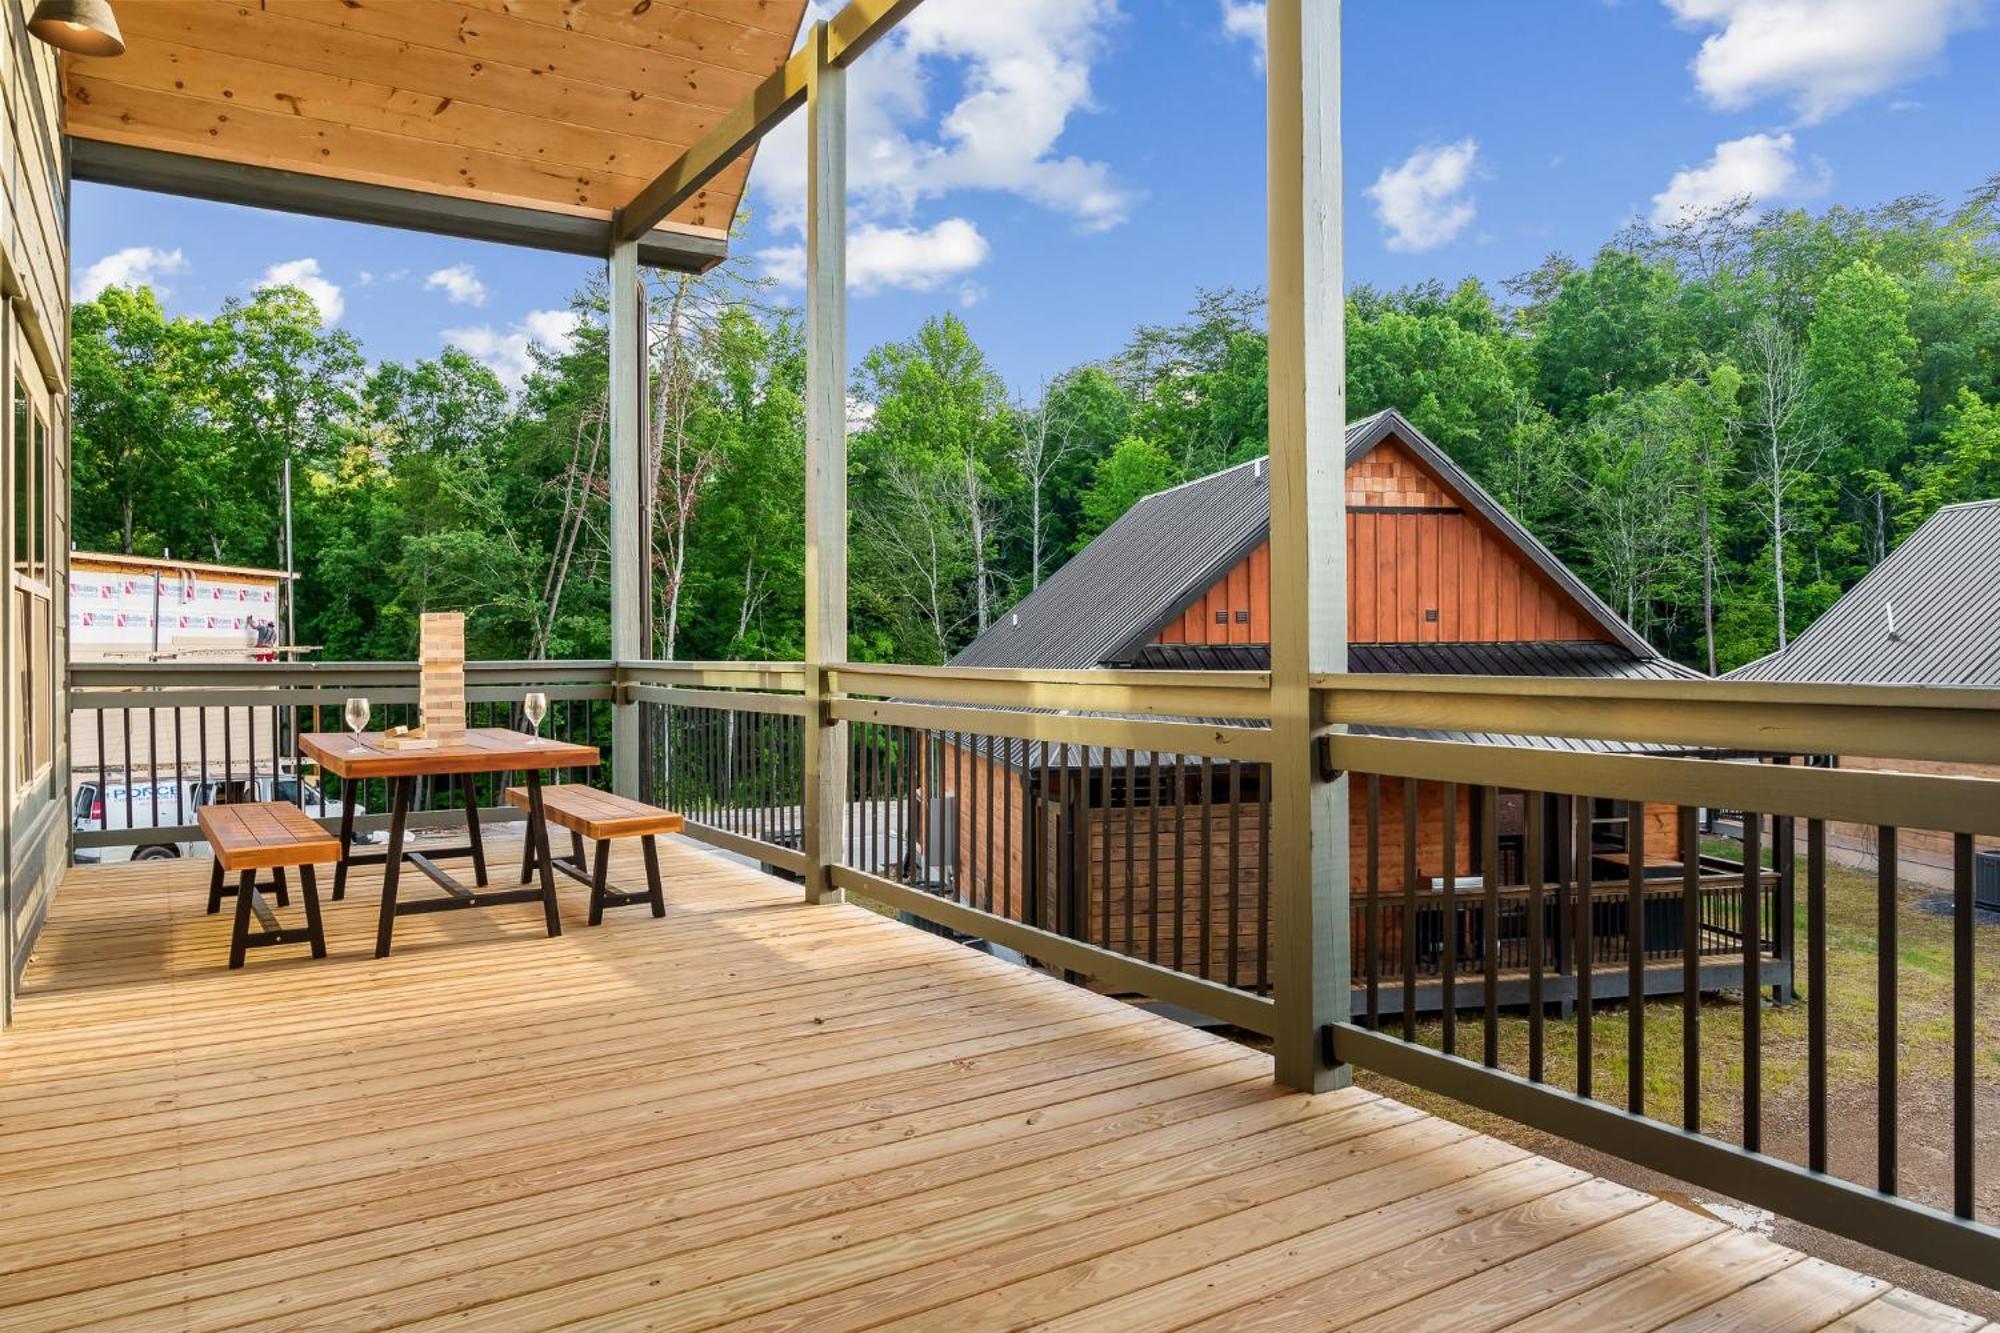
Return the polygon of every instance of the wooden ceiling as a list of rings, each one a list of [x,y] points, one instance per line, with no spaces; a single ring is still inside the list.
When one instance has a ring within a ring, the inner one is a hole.
[[[785,60],[799,31],[805,0],[124,0],[115,7],[128,47],[121,58],[64,58],[66,131],[78,138],[606,221]],[[751,157],[747,153],[672,212],[669,228],[725,234],[739,205]]]

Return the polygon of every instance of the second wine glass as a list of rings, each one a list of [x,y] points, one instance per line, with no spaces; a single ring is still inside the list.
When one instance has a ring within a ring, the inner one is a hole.
[[[350,697],[345,701],[344,712],[344,720],[354,739],[354,753],[361,753],[364,749],[360,738],[371,717],[371,705],[366,697]]]
[[[546,694],[542,692],[530,692],[525,695],[523,706],[523,714],[530,727],[532,738],[531,743],[539,743],[539,728],[547,712],[547,701]]]

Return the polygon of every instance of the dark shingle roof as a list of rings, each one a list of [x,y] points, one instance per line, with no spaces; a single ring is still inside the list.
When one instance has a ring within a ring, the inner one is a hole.
[[[1269,523],[1267,460],[1260,458],[1144,498],[953,659],[952,666],[1082,669],[1128,658],[1267,538]],[[1634,658],[1655,659],[1658,654],[1449,458],[1397,413],[1386,411],[1350,424],[1346,434],[1346,463],[1351,466],[1392,435],[1438,475],[1464,504],[1506,535],[1548,578],[1567,593]]]
[[[1728,673],[1727,679],[1750,681],[1978,687],[2000,687],[2000,498],[1950,506],[1933,515],[1785,649]]]

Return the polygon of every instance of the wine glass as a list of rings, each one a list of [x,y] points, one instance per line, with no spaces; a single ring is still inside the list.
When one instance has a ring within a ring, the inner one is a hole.
[[[345,701],[344,712],[344,719],[352,734],[355,743],[353,753],[359,754],[364,752],[365,748],[360,742],[360,738],[370,719],[371,709],[369,700],[364,697],[350,697]]]
[[[531,729],[531,744],[539,744],[539,728],[547,712],[547,698],[545,693],[537,691],[525,694],[523,706],[523,714]]]

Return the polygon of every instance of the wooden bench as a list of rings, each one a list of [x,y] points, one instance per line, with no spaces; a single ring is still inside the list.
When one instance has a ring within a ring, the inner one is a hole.
[[[242,967],[247,948],[286,944],[309,943],[313,958],[325,958],[326,949],[314,874],[314,864],[339,860],[339,842],[297,806],[284,802],[205,805],[196,810],[199,825],[214,854],[208,912],[219,912],[227,872],[239,876],[233,892],[237,898],[228,967]],[[268,871],[280,906],[289,906],[285,869],[298,868],[306,917],[305,930],[285,929],[257,889],[258,871]],[[263,930],[253,933],[248,926],[253,910]]]
[[[600,925],[605,907],[650,903],[654,917],[666,915],[655,840],[658,835],[678,832],[685,826],[682,815],[581,784],[563,784],[541,788],[541,800],[545,821],[570,831],[572,855],[569,859],[551,856],[550,866],[591,887],[590,925]],[[613,839],[636,836],[641,839],[649,891],[641,893],[614,890],[608,887],[609,849]],[[536,842],[531,830],[524,853],[521,882],[526,883],[537,869]],[[505,794],[508,803],[527,812],[533,810],[527,788],[509,788]],[[595,843],[595,858],[586,870],[584,844],[586,837]]]

